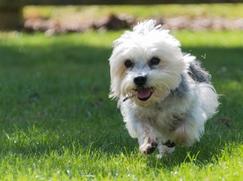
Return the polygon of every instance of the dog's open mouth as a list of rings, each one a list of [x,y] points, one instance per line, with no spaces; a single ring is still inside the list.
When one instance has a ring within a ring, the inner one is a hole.
[[[153,89],[151,88],[140,88],[136,89],[137,94],[137,98],[142,101],[145,101],[149,99],[153,93]]]

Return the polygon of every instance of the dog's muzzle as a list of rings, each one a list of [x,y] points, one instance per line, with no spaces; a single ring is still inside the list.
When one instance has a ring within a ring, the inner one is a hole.
[[[137,94],[137,98],[142,101],[144,101],[148,100],[151,96],[153,92],[153,89],[151,88],[145,87],[147,81],[147,77],[145,76],[137,76],[139,77],[135,77],[134,80],[134,84],[135,84],[137,88],[135,90]]]

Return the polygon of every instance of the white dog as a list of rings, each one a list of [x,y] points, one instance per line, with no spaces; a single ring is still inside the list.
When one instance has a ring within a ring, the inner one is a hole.
[[[196,141],[199,141],[200,137],[204,131],[204,123],[215,113],[218,106],[218,97],[213,86],[210,82],[210,75],[201,67],[199,62],[195,60],[195,57],[188,54],[184,54],[181,50],[179,41],[169,34],[169,31],[164,29],[153,20],[149,20],[135,26],[132,31],[126,31],[121,37],[114,41],[112,54],[109,60],[110,64],[111,86],[110,97],[118,100],[118,105],[121,111],[129,133],[133,138],[137,138],[140,146],[141,153],[150,154],[158,147],[160,157],[166,153],[171,153],[174,149],[176,144],[190,146]]]

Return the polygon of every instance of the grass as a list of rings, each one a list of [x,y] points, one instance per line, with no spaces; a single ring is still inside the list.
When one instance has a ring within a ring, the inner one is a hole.
[[[243,18],[243,3],[235,3],[233,4],[199,4],[201,5],[196,4],[180,5],[175,4],[171,5],[136,5],[132,6],[127,5],[121,6],[116,5],[110,6],[94,6],[96,5],[88,6],[58,6],[60,7],[52,6],[28,6],[24,8],[24,17],[40,16],[47,17],[45,18],[51,17],[56,19],[63,18],[70,16],[77,18],[90,19],[96,19],[109,14],[113,13],[126,14],[141,18],[160,17],[188,16],[191,17],[203,16],[210,17],[216,17],[239,18]]]
[[[105,32],[101,33],[89,32],[82,34],[73,34],[50,37],[39,34],[30,35],[19,33],[1,33],[0,40],[0,133],[0,180],[136,180],[196,180],[240,180],[243,176],[243,131],[242,113],[243,105],[243,63],[242,59],[243,45],[243,32],[197,32],[183,31],[174,33],[182,42],[184,50],[196,55],[202,60],[203,64],[213,75],[213,82],[218,92],[223,95],[220,100],[221,104],[219,112],[212,120],[208,121],[205,134],[200,142],[189,148],[178,147],[174,154],[161,160],[156,160],[155,155],[144,156],[139,153],[136,140],[130,138],[125,128],[115,102],[110,101],[107,97],[109,89],[109,69],[107,60],[111,52],[111,42],[122,32]]]

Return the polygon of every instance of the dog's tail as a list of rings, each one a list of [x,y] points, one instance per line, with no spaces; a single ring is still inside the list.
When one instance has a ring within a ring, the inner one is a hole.
[[[199,86],[199,93],[201,98],[200,101],[201,106],[204,111],[208,120],[210,118],[217,112],[218,105],[219,107],[218,94],[217,95],[216,91],[212,85],[205,83],[201,83],[197,86]]]

